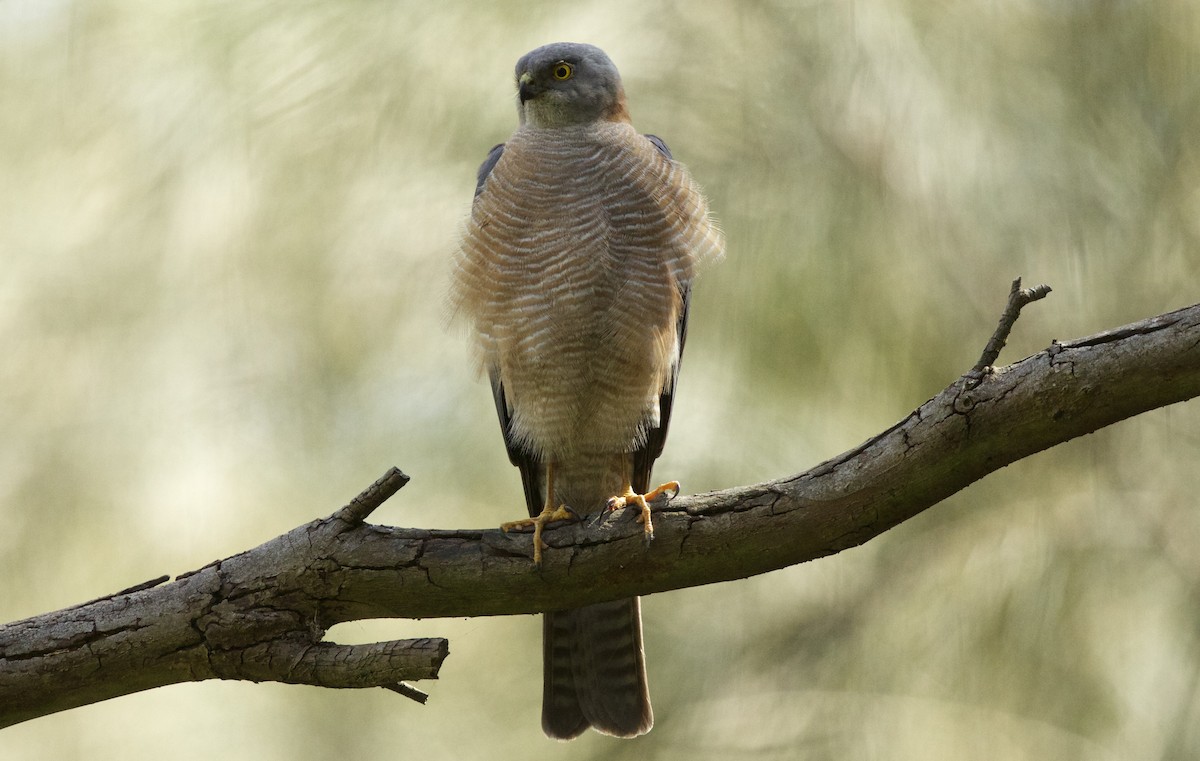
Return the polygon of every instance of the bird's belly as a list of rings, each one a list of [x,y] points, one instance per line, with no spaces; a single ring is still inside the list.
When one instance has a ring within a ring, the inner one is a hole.
[[[633,450],[643,441],[647,424],[657,420],[658,395],[665,381],[662,334],[649,322],[619,320],[624,310],[636,310],[641,299],[626,287],[589,283],[579,276],[561,281],[543,280],[522,291],[524,307],[510,311],[511,324],[498,332],[511,337],[497,345],[501,376],[514,410],[513,422],[517,435],[535,451],[559,459],[578,453],[619,453]]]

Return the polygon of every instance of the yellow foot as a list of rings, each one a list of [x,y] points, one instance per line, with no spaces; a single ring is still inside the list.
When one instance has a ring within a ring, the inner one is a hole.
[[[664,494],[670,494],[669,499],[677,496],[680,490],[680,484],[674,480],[663,484],[644,494],[638,494],[627,486],[624,494],[610,498],[607,503],[608,509],[615,510],[630,506],[636,506],[641,510],[637,520],[644,525],[645,539],[647,543],[654,537],[650,503],[654,501]]]
[[[534,527],[534,567],[540,567],[542,558],[542,550],[544,546],[541,537],[545,524],[552,521],[572,519],[579,517],[567,505],[560,505],[556,508],[547,507],[535,518],[527,518],[503,523],[500,527],[502,531],[507,532],[515,528]]]

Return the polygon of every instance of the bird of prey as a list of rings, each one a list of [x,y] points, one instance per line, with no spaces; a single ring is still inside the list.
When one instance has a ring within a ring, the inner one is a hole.
[[[653,532],[649,502],[680,487],[674,482],[650,489],[651,467],[663,450],[686,333],[691,288],[697,266],[723,255],[724,243],[698,187],[658,137],[638,133],[631,124],[619,72],[604,51],[587,44],[555,43],[528,52],[516,65],[519,126],[508,141],[492,149],[480,168],[474,201],[455,262],[451,298],[454,310],[468,322],[477,360],[489,377],[509,459],[520,469],[529,516],[502,527],[533,526],[534,563],[543,562],[542,530],[547,522],[623,507],[636,507],[648,540]],[[645,674],[639,601],[634,598],[544,614],[544,685],[542,726],[549,737],[571,740],[590,727],[610,735],[629,738],[650,731],[653,721]]]

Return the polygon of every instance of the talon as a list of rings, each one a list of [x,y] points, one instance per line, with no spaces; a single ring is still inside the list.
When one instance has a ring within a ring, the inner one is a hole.
[[[607,502],[608,509],[612,510],[636,506],[641,511],[635,520],[644,525],[644,541],[648,546],[654,535],[650,503],[665,495],[669,494],[668,499],[672,499],[677,496],[681,488],[679,482],[672,481],[663,484],[644,494],[638,494],[627,484],[622,494],[610,498]]]

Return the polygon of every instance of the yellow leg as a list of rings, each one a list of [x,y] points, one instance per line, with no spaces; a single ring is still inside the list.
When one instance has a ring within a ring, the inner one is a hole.
[[[543,529],[546,523],[557,520],[564,520],[578,517],[565,505],[555,505],[554,488],[554,465],[548,462],[546,480],[546,499],[542,512],[536,517],[517,520],[504,523],[500,527],[502,531],[507,532],[512,529],[533,526],[534,530],[534,567],[540,567],[542,558],[542,550],[545,545],[541,538]]]
[[[637,520],[644,525],[645,539],[647,543],[654,537],[650,503],[669,492],[671,498],[678,495],[681,485],[675,481],[667,482],[644,494],[638,494],[633,490],[628,478],[625,478],[622,493],[609,499],[607,505],[609,509],[619,509],[630,506],[635,506],[641,510]]]

